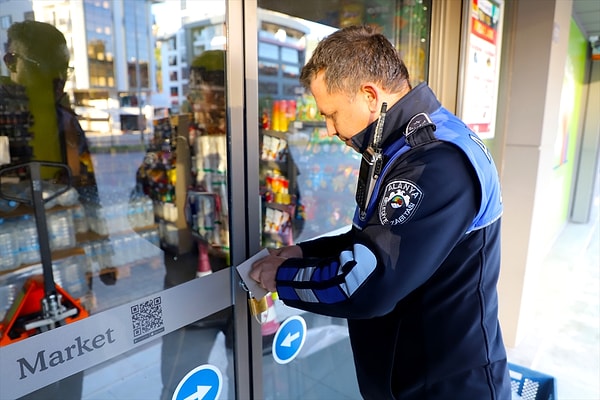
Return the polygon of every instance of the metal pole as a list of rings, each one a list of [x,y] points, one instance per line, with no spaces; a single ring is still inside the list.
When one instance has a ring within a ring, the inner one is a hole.
[[[44,206],[42,182],[39,162],[31,162],[30,167],[32,204],[33,206],[37,230],[43,274],[45,293],[46,297],[51,296],[56,294],[56,288],[53,275],[52,262],[48,230]]]

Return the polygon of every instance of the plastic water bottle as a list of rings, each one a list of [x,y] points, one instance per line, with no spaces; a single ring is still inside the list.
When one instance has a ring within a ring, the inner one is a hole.
[[[30,215],[25,215],[18,221],[17,234],[18,232],[19,251],[22,264],[30,264],[39,263],[41,260],[37,229],[34,218]]]
[[[145,196],[144,199],[144,226],[152,226],[155,222],[154,202],[153,201],[149,196]]]
[[[18,203],[16,201],[12,200],[5,200],[7,199],[0,198],[0,211],[6,213],[8,213],[14,210],[18,207]]]
[[[72,215],[70,210],[63,210],[65,211],[54,212],[49,215],[47,220],[48,222],[48,230],[51,250],[64,249],[74,247],[76,242],[75,235],[75,230]]]
[[[88,231],[89,227],[85,210],[82,204],[78,203],[73,209],[72,212],[73,220],[76,233],[84,233]]]
[[[13,223],[0,218],[0,271],[15,269],[20,265],[19,244],[15,233],[16,231]]]
[[[131,227],[135,229],[139,226],[139,212],[138,208],[139,206],[139,197],[137,196],[133,196],[135,197],[130,198],[128,205],[127,211],[127,215],[128,221]]]

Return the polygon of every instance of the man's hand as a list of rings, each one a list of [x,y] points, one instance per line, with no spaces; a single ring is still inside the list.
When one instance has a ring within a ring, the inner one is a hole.
[[[257,282],[258,282],[260,286],[271,292],[276,292],[276,280],[275,280],[278,268],[287,258],[302,258],[302,251],[300,247],[296,245],[290,246],[269,250],[270,255],[255,262],[252,266],[249,276]]]
[[[297,245],[291,245],[293,246],[288,246],[275,249],[269,249],[269,251],[270,255],[274,255],[286,258],[302,258],[303,256],[302,249]]]

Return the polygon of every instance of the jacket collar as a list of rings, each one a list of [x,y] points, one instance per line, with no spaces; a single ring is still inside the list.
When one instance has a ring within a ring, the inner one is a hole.
[[[441,107],[441,104],[427,84],[423,82],[415,87],[391,107],[387,111],[385,122],[382,135],[382,146],[384,149],[403,135],[406,125],[413,116],[421,112],[432,113]],[[369,145],[378,120],[376,120],[355,136],[351,140],[355,148],[361,153],[365,151]]]

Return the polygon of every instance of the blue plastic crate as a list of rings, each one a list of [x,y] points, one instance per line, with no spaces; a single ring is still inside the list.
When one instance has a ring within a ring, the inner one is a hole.
[[[508,363],[511,381],[511,386],[513,393],[517,395],[514,398],[526,400],[556,400],[556,382],[553,376],[532,370],[528,368],[510,363]]]

